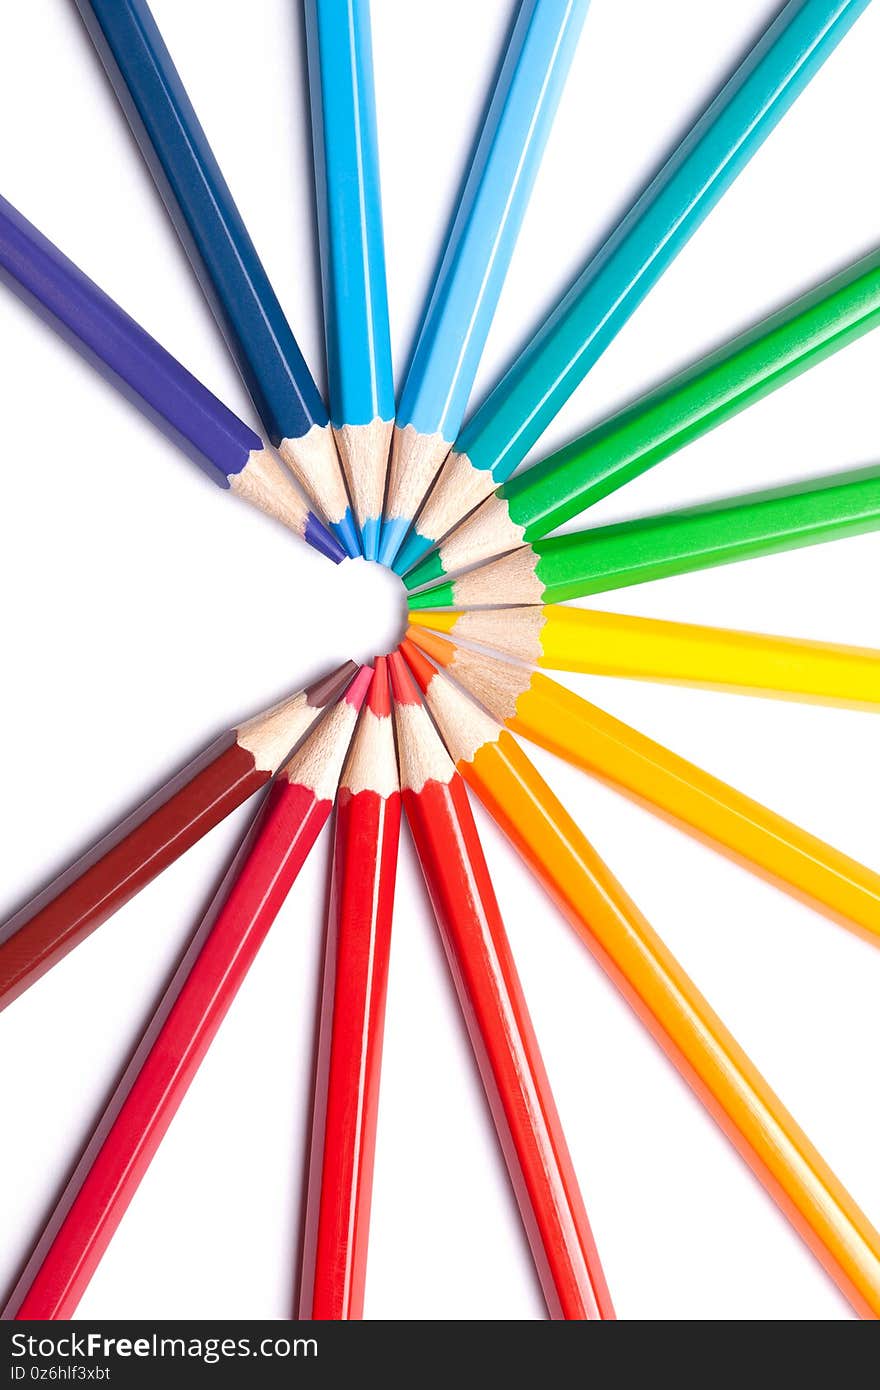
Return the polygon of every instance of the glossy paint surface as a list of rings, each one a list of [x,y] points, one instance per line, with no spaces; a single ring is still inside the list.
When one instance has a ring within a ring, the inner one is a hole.
[[[866,7],[869,0],[790,0],[606,242],[587,265],[532,340],[459,435],[455,447],[477,469],[490,470],[498,483],[509,477],[580,382]]]
[[[674,683],[752,695],[785,698],[873,710],[880,706],[880,650],[789,637],[661,620],[552,604],[541,610],[542,624],[529,660],[547,669]],[[419,643],[423,627],[458,638],[456,626],[464,614],[443,610],[413,615]],[[519,644],[506,645],[495,627],[487,642],[506,654],[520,656]],[[465,628],[469,641],[480,640]]]
[[[553,120],[588,9],[589,0],[522,0],[484,123],[476,143],[461,197],[450,225],[401,395],[397,422],[427,434],[438,433],[451,443],[459,430]]]
[[[614,1318],[614,1313],[492,886],[463,783],[456,774],[449,785],[430,780],[419,793],[403,790],[404,805],[454,981],[551,1317],[559,1319]]]
[[[880,324],[880,252],[873,253],[700,361],[561,450],[514,477],[499,490],[514,522],[525,527],[525,539],[529,541],[543,536],[659,462]]]
[[[880,934],[880,875],[569,691],[537,672],[528,690],[519,697],[510,728],[614,786],[780,887],[876,942]]]
[[[255,768],[253,755],[237,744],[234,731],[222,737],[166,784],[110,833],[0,927],[0,1008],[11,1002],[180,855],[268,780],[270,772]]]
[[[461,764],[463,774],[581,938],[658,1043],[860,1315],[875,1320],[880,1314],[880,1236],[625,892],[508,733],[497,743],[483,745],[471,764]]]
[[[272,785],[260,815],[245,840],[183,960],[88,1147],[43,1238],[2,1316],[21,1320],[71,1318],[272,923],[331,810],[331,801],[317,800],[311,789],[281,777]]]
[[[225,336],[272,444],[301,437],[314,425],[327,425],[327,411],[190,101],[145,0],[75,0],[80,11]],[[230,99],[244,99],[245,83],[240,94],[230,93]]]
[[[305,11],[328,372],[330,381],[330,412],[333,425],[367,424],[376,419],[393,420],[395,409],[380,186],[369,0],[305,0]]]
[[[363,1313],[385,1009],[400,820],[400,793],[387,797],[369,789],[353,793],[343,787],[337,804],[330,900],[326,940],[309,1181],[298,1317],[309,1319],[360,1319]]]
[[[733,498],[717,503],[536,542],[537,570],[546,602],[557,602],[680,574],[870,532],[880,527],[880,469],[872,468],[846,474],[831,475],[808,483]]]
[[[230,476],[242,471],[252,451],[263,449],[263,441],[14,208],[0,196],[0,273],[7,282],[109,378],[155,420],[167,435],[184,448],[216,483],[228,488]]]

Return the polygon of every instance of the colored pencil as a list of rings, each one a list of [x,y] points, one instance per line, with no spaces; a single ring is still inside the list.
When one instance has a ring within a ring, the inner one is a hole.
[[[299,1318],[328,1320],[361,1319],[363,1313],[384,1022],[400,820],[400,798],[386,659],[380,655],[340,783],[336,819],[321,1008],[301,1284],[298,1307]]]
[[[860,863],[571,692],[541,673],[459,649],[443,638],[411,628],[412,641],[430,654],[501,723],[623,792],[817,910],[874,941],[880,936],[880,874]]]
[[[322,679],[220,737],[3,924],[0,928],[0,1009],[16,998],[163,870],[268,780],[329,702],[338,697],[350,683],[358,666],[350,661]]]
[[[880,1314],[880,1236],[631,900],[512,737],[405,644],[434,718],[461,773],[596,959],[846,1297],[863,1317],[874,1319]]]
[[[382,536],[381,560],[390,565],[421,503],[459,431],[525,212],[587,11],[589,0],[521,0],[502,64],[451,222],[415,343],[399,404]]]
[[[448,634],[456,643],[475,644],[528,664],[554,670],[656,681],[873,710],[880,706],[880,650],[638,617],[567,606],[550,606],[488,610],[415,612],[411,616],[413,625]]]
[[[268,437],[350,555],[361,553],[326,407],[304,359],[149,8],[145,0],[76,0],[77,6],[237,364]]]
[[[699,570],[871,532],[880,528],[880,468],[874,467],[813,478],[807,482],[725,498],[715,502],[537,541],[486,563],[462,575],[408,596],[413,609],[453,606],[457,608],[554,603]]]
[[[369,0],[304,0],[330,400],[330,417],[367,559],[376,560],[392,425],[395,409],[380,186]]]
[[[513,473],[590,369],[867,6],[868,0],[789,0],[769,28],[584,269],[458,436],[415,527],[430,545],[444,535]]]
[[[370,675],[369,667],[360,669],[343,698],[326,715],[278,775],[126,1069],[1,1316],[5,1319],[69,1320],[109,1244],[256,955],[331,810],[340,769]]]
[[[489,875],[464,785],[431,723],[398,652],[390,657],[402,799],[489,1104],[551,1318],[558,1319],[611,1319],[614,1312]]]
[[[286,471],[261,439],[13,207],[0,196],[0,278],[70,342],[192,458],[217,485],[230,490],[277,519],[336,563],[346,554],[307,505]]]
[[[544,536],[683,447],[880,324],[880,253],[876,251],[696,363],[552,455],[510,479],[441,542],[438,550],[417,565],[406,580],[408,587],[418,586]]]

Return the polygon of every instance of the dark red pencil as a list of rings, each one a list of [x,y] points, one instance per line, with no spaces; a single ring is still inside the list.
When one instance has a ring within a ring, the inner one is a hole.
[[[350,661],[312,685],[220,737],[0,927],[0,1008],[5,1007],[209,830],[269,780],[290,751],[324,709],[343,692],[359,667]]]
[[[341,779],[337,806],[331,889],[326,944],[301,1283],[298,1317],[309,1319],[360,1319],[363,1311],[385,1006],[400,820],[400,801],[386,658],[376,658],[375,672]]]
[[[2,1315],[2,1319],[67,1319],[72,1316],[277,913],[332,809],[339,773],[372,671],[363,667],[335,707],[327,713],[278,774],[219,891],[182,960]]]
[[[478,836],[464,784],[430,721],[399,651],[389,657],[403,803],[505,1159],[551,1318],[558,1319],[613,1319],[615,1315]]]

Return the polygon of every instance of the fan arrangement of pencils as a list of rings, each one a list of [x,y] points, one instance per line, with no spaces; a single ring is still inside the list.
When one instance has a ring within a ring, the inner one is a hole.
[[[471,810],[473,792],[859,1315],[880,1316],[880,1237],[534,767],[514,734],[552,751],[854,931],[880,938],[880,875],[560,685],[544,671],[597,673],[880,710],[880,651],[561,606],[567,599],[880,529],[880,468],[862,469],[616,524],[551,534],[591,505],[880,324],[880,251],[857,262],[556,452],[517,472],[546,427],[870,1],[789,0],[489,394],[473,410],[471,389],[590,0],[520,0],[449,226],[398,400],[394,399],[368,0],[304,0],[330,402],[328,410],[303,357],[145,0],[76,0],[81,14],[253,400],[263,437],[230,411],[18,211],[0,197],[0,261],[6,282],[118,385],[216,481],[285,525],[335,563],[359,554],[395,569],[409,592],[411,627],[395,651],[341,667],[218,739],[0,927],[0,1004],[10,1003],[230,811],[261,791],[260,807],[2,1312],[7,1320],[71,1317],[279,909],[331,813],[333,850],[297,1317],[341,1320],[362,1317],[399,831],[405,813],[550,1318],[613,1319],[613,1305]]]

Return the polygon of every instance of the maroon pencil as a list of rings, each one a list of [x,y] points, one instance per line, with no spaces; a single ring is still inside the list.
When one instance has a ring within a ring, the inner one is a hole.
[[[10,1003],[156,876],[268,780],[325,707],[341,695],[359,667],[352,661],[219,738],[0,927],[0,1009]]]

